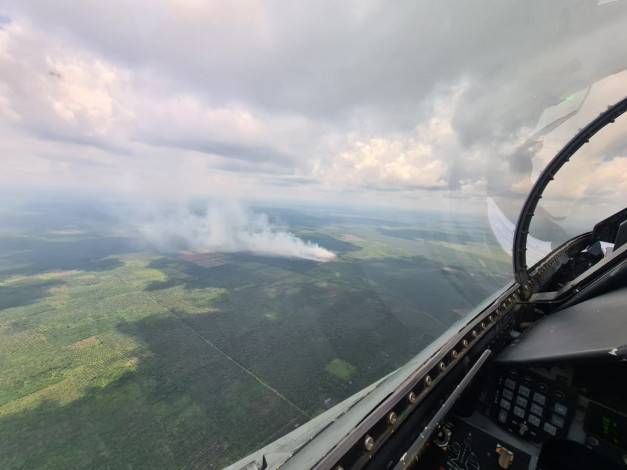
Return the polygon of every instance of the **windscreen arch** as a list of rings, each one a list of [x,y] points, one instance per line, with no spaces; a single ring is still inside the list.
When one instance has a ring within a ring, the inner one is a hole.
[[[600,114],[574,135],[548,163],[535,182],[522,208],[515,231],[513,246],[513,267],[517,281],[522,285],[529,283],[529,265],[533,266],[551,251],[573,236],[592,229],[595,223],[621,209],[625,202],[620,196],[622,187],[627,185],[627,180],[619,176],[627,173],[627,117],[621,117],[627,110],[627,98],[623,98]],[[538,240],[544,243],[544,250],[537,250],[535,244],[530,245],[529,240]],[[577,159],[565,166],[577,152]],[[592,222],[592,226],[587,226],[587,221]]]

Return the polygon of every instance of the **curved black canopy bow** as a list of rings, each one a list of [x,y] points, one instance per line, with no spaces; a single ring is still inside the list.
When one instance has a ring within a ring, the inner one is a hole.
[[[612,123],[620,116],[627,111],[627,96],[602,113],[581,130],[560,150],[543,171],[534,185],[523,206],[517,222],[513,243],[513,266],[515,278],[521,286],[528,286],[530,278],[526,260],[526,247],[530,224],[538,203],[546,187],[565,163],[585,144],[598,132],[607,125]]]

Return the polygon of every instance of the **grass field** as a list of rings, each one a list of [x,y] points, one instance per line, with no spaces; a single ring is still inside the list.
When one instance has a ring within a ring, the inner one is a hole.
[[[469,223],[423,220],[403,222],[344,217],[331,218],[326,222],[300,213],[278,214],[295,233],[337,253],[337,260],[327,263],[239,254],[201,255],[190,253],[164,255],[147,250],[130,237],[69,223],[59,223],[48,229],[6,230],[0,233],[0,468],[218,468],[275,439],[406,362],[462,314],[508,280],[508,260],[494,246],[485,229]]]

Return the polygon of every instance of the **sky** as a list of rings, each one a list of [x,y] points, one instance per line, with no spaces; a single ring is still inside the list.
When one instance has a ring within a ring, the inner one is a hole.
[[[627,93],[627,10],[626,2],[571,1],[409,1],[387,2],[375,0],[291,2],[164,0],[54,2],[0,0],[0,137],[2,145],[0,184],[5,192],[42,190],[123,195],[157,201],[163,199],[184,200],[198,196],[254,201],[315,202],[465,210],[485,203],[486,195],[503,198],[525,195],[540,167],[577,129],[565,125],[541,152],[524,148],[545,109],[590,86],[585,116],[594,116]],[[616,176],[627,154],[603,155],[604,170],[597,175],[596,184],[627,188],[627,181]]]

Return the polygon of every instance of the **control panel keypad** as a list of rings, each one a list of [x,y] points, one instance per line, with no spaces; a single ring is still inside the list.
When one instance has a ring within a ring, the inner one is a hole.
[[[492,415],[498,423],[514,433],[535,441],[541,441],[553,437],[563,437],[567,434],[570,421],[574,412],[574,398],[563,386],[529,371],[510,370],[499,376],[493,402]]]

